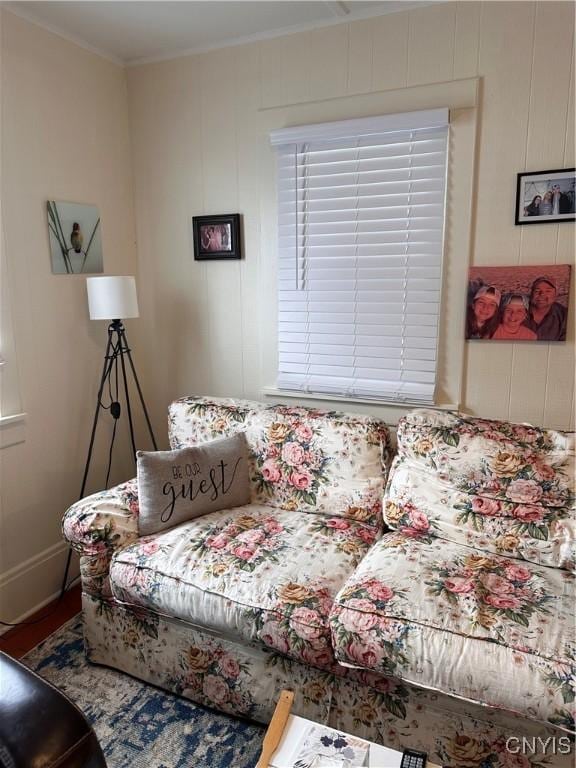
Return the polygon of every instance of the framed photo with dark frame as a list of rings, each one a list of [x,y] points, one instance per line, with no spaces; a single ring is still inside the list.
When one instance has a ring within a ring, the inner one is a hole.
[[[563,221],[575,221],[575,191],[576,169],[570,168],[559,170],[552,170],[518,174],[517,183],[516,208],[515,224],[555,223]]]
[[[194,259],[199,261],[210,260],[228,260],[241,259],[240,214],[227,214],[223,215],[193,216]]]

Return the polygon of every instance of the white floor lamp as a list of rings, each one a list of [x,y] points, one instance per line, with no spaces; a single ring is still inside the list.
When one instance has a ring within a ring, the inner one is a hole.
[[[123,323],[123,319],[139,317],[135,278],[130,276],[87,277],[89,313],[91,320],[109,320],[108,338],[86,463],[79,498],[84,496],[93,450],[100,410],[109,410],[114,420],[114,425],[111,439],[105,487],[108,487],[116,429],[122,410],[119,400],[121,386],[123,389],[131,442],[134,458],[136,457],[136,446],[128,384],[126,359],[134,380],[154,450],[158,450],[150,420],[132,358]],[[61,592],[61,596],[66,589],[72,551],[70,549],[68,556]],[[105,387],[109,394],[109,403],[102,403]]]

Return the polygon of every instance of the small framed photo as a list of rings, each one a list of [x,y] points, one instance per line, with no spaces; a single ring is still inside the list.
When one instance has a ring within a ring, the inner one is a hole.
[[[240,214],[227,214],[225,215],[217,215],[197,216],[193,218],[194,259],[199,261],[208,260],[241,259]]]
[[[575,189],[576,169],[555,170],[518,174],[515,224],[531,224],[568,221],[575,221]]]

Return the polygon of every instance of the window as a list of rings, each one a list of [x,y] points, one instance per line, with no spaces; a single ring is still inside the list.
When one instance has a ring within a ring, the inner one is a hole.
[[[278,341],[279,358],[278,387],[282,389],[397,402],[434,403],[436,381],[447,163],[448,109],[441,109],[277,130],[270,135],[278,155],[279,304]]]
[[[15,431],[13,425],[16,421],[22,420],[18,375],[10,309],[10,299],[7,275],[7,265],[5,241],[2,222],[2,212],[0,207],[0,433],[9,426],[11,431]],[[8,436],[0,434],[0,449],[8,443]]]

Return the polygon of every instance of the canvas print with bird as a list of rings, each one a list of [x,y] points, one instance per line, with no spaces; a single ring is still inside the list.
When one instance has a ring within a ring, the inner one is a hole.
[[[98,208],[93,205],[51,201],[47,201],[48,227],[52,269],[53,274],[95,274],[103,272],[103,260],[101,234],[101,222]]]

